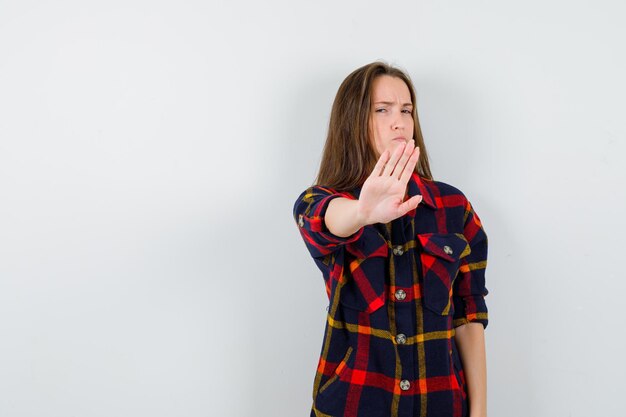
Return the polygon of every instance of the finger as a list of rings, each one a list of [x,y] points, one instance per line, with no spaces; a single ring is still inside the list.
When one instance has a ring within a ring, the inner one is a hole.
[[[381,175],[385,166],[386,165],[389,158],[389,151],[385,150],[379,158],[372,172],[373,175],[379,176]]]
[[[403,172],[405,168],[406,164],[410,157],[414,149],[414,141],[410,140],[406,145],[399,161],[393,171],[392,176],[397,179],[400,180]]]
[[[412,154],[408,161],[402,174],[400,180],[405,183],[408,183],[409,179],[410,179],[412,174],[419,159],[420,151],[419,147],[415,147]]]
[[[408,200],[400,205],[399,209],[402,214],[403,215],[410,211],[411,210],[416,208],[422,200],[422,195],[417,195],[412,197]]]
[[[398,161],[404,149],[405,145],[406,144],[402,143],[395,148],[383,172],[383,176],[390,176]]]

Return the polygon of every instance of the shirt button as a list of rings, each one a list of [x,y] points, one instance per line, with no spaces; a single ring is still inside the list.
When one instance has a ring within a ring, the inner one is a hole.
[[[410,382],[407,380],[403,380],[400,382],[400,386],[401,390],[406,391],[410,388]]]
[[[395,298],[400,301],[404,300],[406,297],[406,293],[404,290],[400,289],[399,289],[395,291]]]
[[[396,342],[399,344],[405,344],[407,339],[405,334],[398,334],[396,337]]]
[[[400,245],[393,247],[393,251],[394,255],[400,256],[403,255],[404,251],[402,246]]]
[[[304,224],[303,215],[299,215],[299,219],[298,223],[300,227],[304,227]]]
[[[443,249],[446,254],[451,255],[453,254],[453,250],[449,246],[445,245]]]

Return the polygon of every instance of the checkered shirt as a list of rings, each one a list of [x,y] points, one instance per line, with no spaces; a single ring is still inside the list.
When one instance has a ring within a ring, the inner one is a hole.
[[[306,247],[322,273],[329,302],[325,331],[314,383],[311,417],[362,417],[416,416],[425,417],[466,417],[469,405],[463,367],[454,337],[456,327],[471,322],[478,322],[487,328],[488,314],[484,298],[489,293],[484,284],[487,258],[487,237],[480,220],[469,201],[460,190],[443,182],[427,180],[414,172],[408,184],[408,197],[420,194],[424,197],[417,208],[390,223],[367,225],[345,239],[334,235],[325,227],[324,216],[329,202],[336,197],[358,199],[360,188],[341,192],[322,186],[312,186],[300,194],[294,205],[293,214]]]

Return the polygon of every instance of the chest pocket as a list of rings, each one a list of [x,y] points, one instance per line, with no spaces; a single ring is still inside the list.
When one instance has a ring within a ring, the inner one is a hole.
[[[339,302],[344,306],[361,311],[374,312],[385,304],[385,287],[387,266],[389,251],[386,239],[373,225],[367,225],[364,230],[362,236],[356,241],[346,245],[344,268],[341,279],[345,281],[341,287]]]
[[[448,315],[452,313],[452,294],[453,284],[459,270],[461,259],[469,254],[471,249],[464,235],[460,233],[426,233],[417,235],[417,241],[421,247],[420,258],[422,266],[423,281],[422,286],[422,294],[424,305],[432,311],[440,315]]]

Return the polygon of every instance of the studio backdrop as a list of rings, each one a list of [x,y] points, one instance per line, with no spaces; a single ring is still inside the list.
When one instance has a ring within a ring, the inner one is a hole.
[[[626,339],[620,324],[626,290],[623,268],[626,196],[625,48],[624,3],[619,1],[325,1],[37,1],[0,1],[0,417],[207,417],[288,417],[308,415],[326,315],[327,301],[322,277],[303,244],[291,212],[296,197],[314,181],[324,143],[332,101],[341,81],[354,69],[379,59],[408,71],[416,87],[418,111],[434,177],[463,190],[479,214],[490,242],[486,278],[489,325],[486,331],[489,415],[513,417],[623,417]]]

